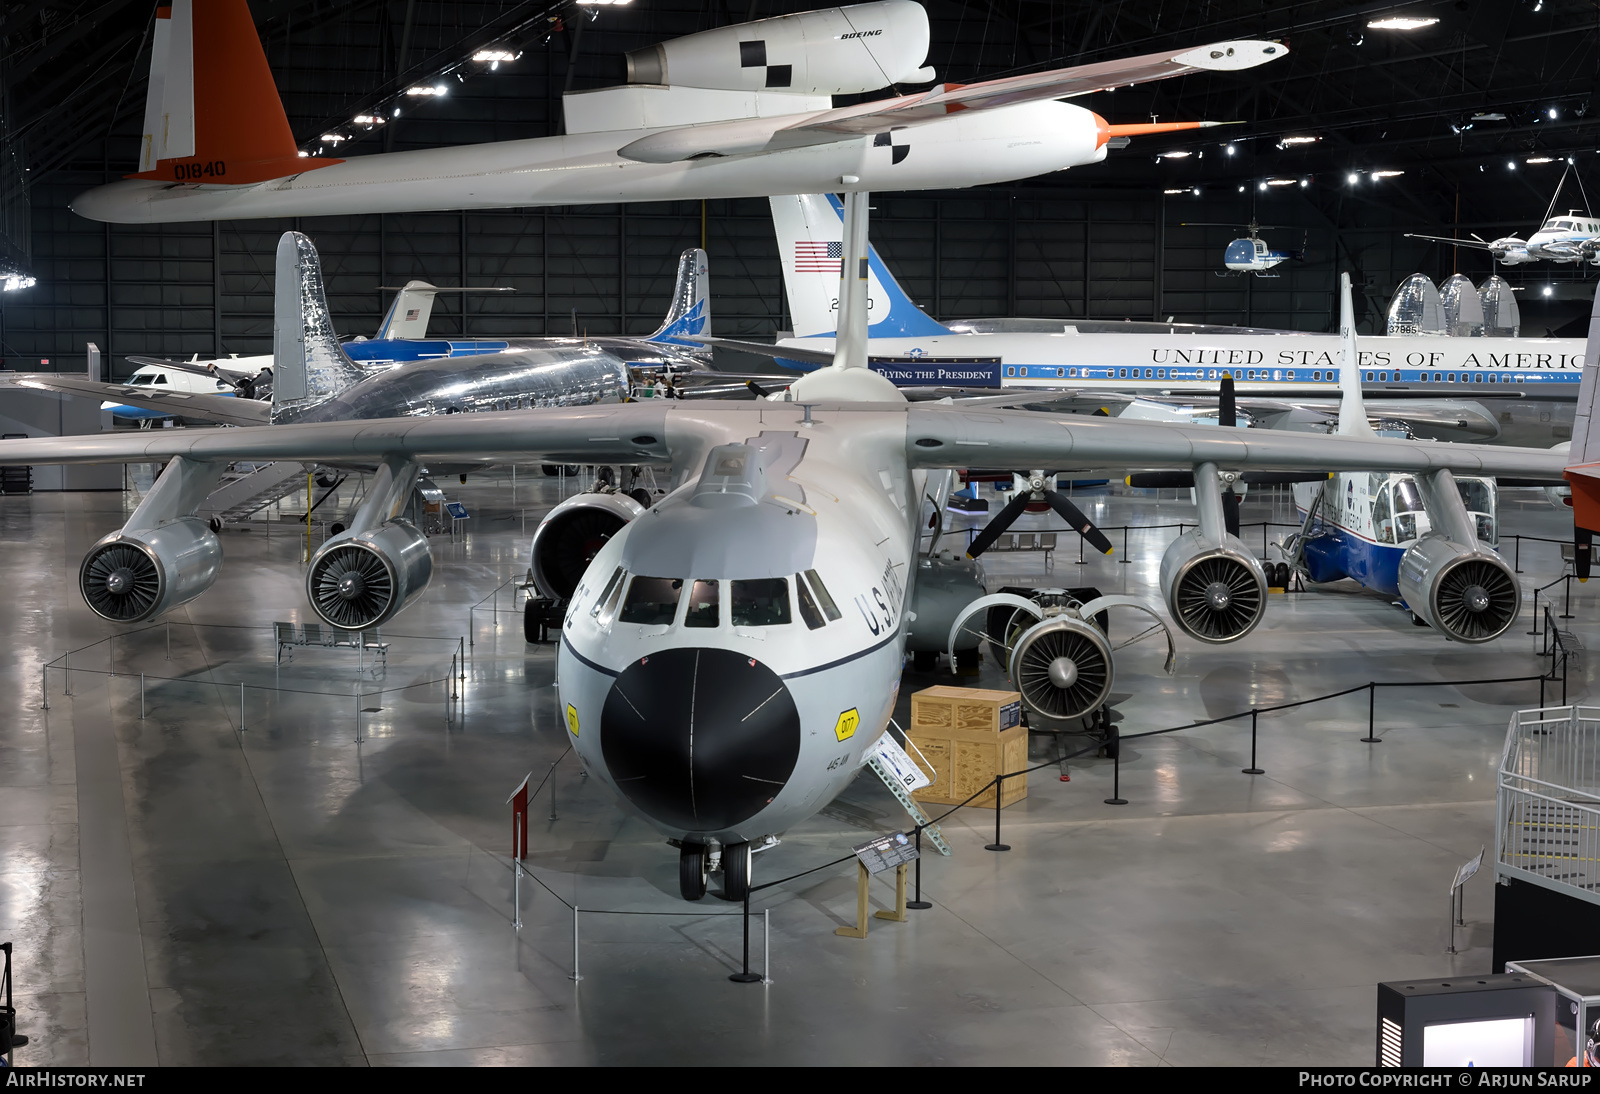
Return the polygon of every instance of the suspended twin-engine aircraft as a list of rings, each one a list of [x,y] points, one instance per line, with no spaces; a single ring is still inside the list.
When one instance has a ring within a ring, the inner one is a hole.
[[[794,381],[782,398],[739,403],[670,401],[353,421],[303,421],[254,429],[173,431],[0,442],[0,465],[167,460],[167,467],[123,527],[91,547],[79,572],[84,595],[122,621],[151,618],[203,594],[221,567],[221,542],[194,514],[230,460],[295,460],[378,469],[350,527],[318,548],[306,575],[311,605],[337,626],[377,626],[421,594],[431,571],[426,539],[398,517],[424,463],[485,464],[507,460],[654,465],[671,477],[672,493],[617,531],[585,567],[562,625],[556,681],[564,722],[584,766],[679,846],[681,891],[692,900],[704,894],[713,856],[720,862],[725,896],[748,891],[753,849],[823,807],[849,782],[886,725],[899,687],[910,626],[934,627],[960,610],[924,579],[918,549],[928,475],[977,463],[995,467],[1140,466],[1190,471],[1202,500],[1202,527],[1167,554],[1254,566],[1248,550],[1221,525],[1221,477],[1244,471],[1407,471],[1428,484],[1441,503],[1436,528],[1470,527],[1454,474],[1554,477],[1565,459],[1547,451],[1070,417],[943,404],[909,404],[894,385],[867,367],[867,194],[850,194],[839,344],[833,364]],[[349,366],[336,345],[304,345],[307,380]],[[1073,656],[1040,644],[1045,681],[1079,677]],[[1436,534],[1439,565],[1479,553],[1476,545]],[[277,346],[291,356],[299,317],[278,318]],[[1109,681],[1110,649],[1102,637],[1089,652]],[[1068,622],[1086,640],[1100,633],[1089,621]],[[339,602],[361,608],[358,619],[327,611]]]
[[[869,254],[870,367],[902,386],[1033,391],[1071,397],[1066,405],[1082,410],[1108,409],[1163,420],[1213,414],[1220,378],[1232,374],[1239,392],[1238,406],[1255,421],[1269,426],[1330,424],[1338,414],[1341,346],[1338,336],[1249,328],[1081,319],[1007,319],[937,322],[914,303],[873,248]],[[1423,435],[1452,439],[1498,439],[1515,444],[1551,443],[1553,426],[1566,426],[1578,386],[1585,344],[1579,339],[1478,340],[1368,337],[1361,343],[1361,379],[1375,417]],[[773,346],[722,339],[720,344],[773,357],[784,367],[804,371],[830,364],[836,322],[843,207],[835,195],[772,197],[771,204],[795,335]],[[1519,399],[1516,414],[1493,413],[1482,401]]]
[[[1526,241],[1514,234],[1487,242],[1475,234],[1469,239],[1406,233],[1406,237],[1441,242],[1455,246],[1487,251],[1497,263],[1505,265],[1525,264],[1545,260],[1561,264],[1587,263],[1600,266],[1600,219],[1586,210],[1570,209],[1566,215],[1555,215],[1554,210],[1567,176],[1574,174],[1570,162],[1557,187],[1540,227]]]
[[[1090,110],[1054,100],[1191,73],[1240,71],[1284,57],[1288,49],[1276,42],[1240,41],[958,85],[835,108],[831,98],[930,82],[928,16],[913,0],[892,0],[785,16],[705,31],[630,53],[627,85],[565,95],[565,136],[334,159],[308,156],[296,148],[245,0],[176,0],[157,15],[142,149],[137,174],[79,195],[71,208],[89,219],[128,223],[744,197],[837,187],[897,190],[991,184],[1101,161],[1109,144],[1131,136],[1194,128],[1211,122],[1111,125]]]

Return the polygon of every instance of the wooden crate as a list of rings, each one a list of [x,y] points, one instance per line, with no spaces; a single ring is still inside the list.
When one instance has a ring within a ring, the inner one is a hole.
[[[1018,693],[939,686],[912,695],[912,715],[908,735],[917,748],[908,750],[919,767],[934,777],[933,784],[912,793],[915,800],[932,804],[958,804],[991,782],[998,773],[1020,771],[1027,767],[1027,730],[1020,722],[1020,697]],[[1003,782],[1002,808],[1027,796],[1026,775],[1019,775]],[[969,803],[975,806],[994,806],[994,792],[992,787]]]

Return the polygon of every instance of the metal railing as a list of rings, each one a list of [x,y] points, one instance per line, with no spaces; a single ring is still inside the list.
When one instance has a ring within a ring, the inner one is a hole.
[[[1498,776],[1496,844],[1496,877],[1514,877],[1599,904],[1600,863],[1600,707],[1572,705],[1515,712],[1510,720]]]

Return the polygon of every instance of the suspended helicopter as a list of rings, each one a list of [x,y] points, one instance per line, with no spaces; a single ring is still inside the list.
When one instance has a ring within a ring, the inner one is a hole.
[[[1247,224],[1224,222],[1182,222],[1181,227],[1246,227],[1248,236],[1231,241],[1224,250],[1223,261],[1228,273],[1217,272],[1219,277],[1240,273],[1253,273],[1259,276],[1289,259],[1303,259],[1305,254],[1304,240],[1300,251],[1287,251],[1270,248],[1259,235],[1260,230],[1290,230],[1292,226],[1272,225],[1261,225],[1253,219]]]

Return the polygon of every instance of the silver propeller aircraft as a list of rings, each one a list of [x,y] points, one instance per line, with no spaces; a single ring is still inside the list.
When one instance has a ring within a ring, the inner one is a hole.
[[[910,629],[954,625],[959,610],[923,581],[917,553],[928,476],[973,464],[992,467],[1143,466],[1191,471],[1208,517],[1199,536],[1179,541],[1185,553],[1246,552],[1222,526],[1221,479],[1244,470],[1403,470],[1430,484],[1442,507],[1460,507],[1455,473],[1556,478],[1565,458],[1549,451],[1075,417],[936,403],[912,404],[866,365],[866,193],[848,198],[841,331],[834,364],[795,381],[783,398],[737,403],[673,401],[345,421],[303,421],[251,429],[172,431],[0,442],[0,464],[170,461],[127,523],[90,549],[79,582],[88,600],[126,604],[126,620],[155,616],[201,595],[217,576],[222,548],[195,510],[230,460],[294,460],[379,467],[350,527],[317,550],[306,578],[312,605],[355,605],[359,612],[323,615],[342,626],[376,626],[422,593],[431,571],[426,538],[400,515],[424,461],[487,464],[509,459],[655,466],[670,475],[671,492],[612,536],[585,567],[562,623],[558,661],[558,699],[572,743],[586,768],[679,846],[681,891],[690,900],[704,895],[713,854],[720,860],[725,897],[740,898],[749,890],[752,849],[824,807],[850,781],[887,724],[898,690]],[[1069,656],[1053,645],[1050,679],[1074,678]],[[307,352],[307,379],[340,363]],[[1475,549],[1445,541],[1440,553]]]

